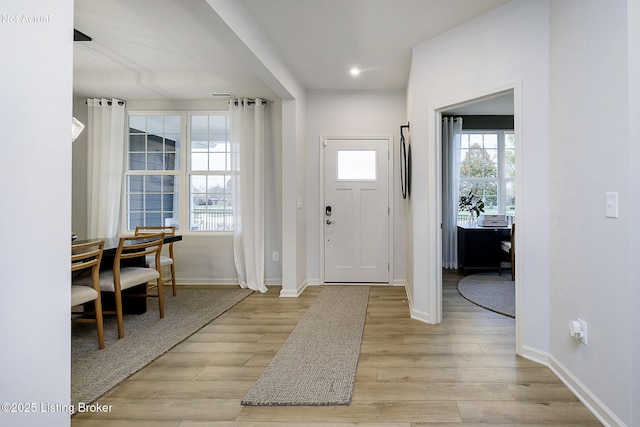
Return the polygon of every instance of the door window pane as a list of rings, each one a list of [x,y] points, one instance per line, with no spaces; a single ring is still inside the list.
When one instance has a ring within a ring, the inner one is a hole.
[[[337,180],[374,180],[377,178],[376,159],[376,150],[338,150],[337,155]]]

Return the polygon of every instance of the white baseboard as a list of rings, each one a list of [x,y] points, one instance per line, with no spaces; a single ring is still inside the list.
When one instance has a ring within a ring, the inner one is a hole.
[[[527,359],[540,364],[544,366],[549,366],[549,353],[541,351],[535,348],[529,346],[523,345],[522,352],[521,356]]]
[[[305,280],[304,282],[298,285],[296,289],[292,290],[282,288],[280,295],[281,298],[292,298],[299,297],[304,291],[307,287],[309,282]]]
[[[180,278],[176,278],[177,286],[223,286],[221,285],[230,286],[239,286],[238,278],[223,278],[211,279],[189,278],[184,279]]]
[[[222,278],[212,279],[192,278],[188,279],[180,278],[176,278],[177,286],[239,286],[238,278]],[[265,279],[265,284],[267,287],[271,286],[276,287],[281,286],[281,279],[277,278],[278,279]]]
[[[408,284],[405,280],[402,285],[403,285],[405,289],[405,293],[407,297],[407,300],[409,304],[410,309],[412,309],[413,305],[413,298],[411,293],[411,289],[410,289]]]
[[[606,426],[618,426],[623,427],[626,425],[617,416],[568,369],[554,357],[548,353],[529,346],[523,346],[523,351],[522,356],[527,359],[540,364],[549,368],[589,410],[596,418]]]
[[[415,320],[417,320],[426,323],[431,323],[429,313],[426,313],[419,310],[415,309],[413,302],[413,297],[410,289],[407,282],[403,280],[404,281],[398,281],[394,282],[394,286],[404,286],[406,295],[407,295],[407,299],[409,304],[410,317]]]
[[[624,427],[627,425],[618,417],[592,392],[569,370],[559,361],[551,355],[549,359],[548,367],[598,419],[602,423],[606,426],[617,426]]]
[[[432,322],[431,322],[429,313],[423,312],[414,308],[412,303],[410,303],[410,316],[412,319],[431,324]]]

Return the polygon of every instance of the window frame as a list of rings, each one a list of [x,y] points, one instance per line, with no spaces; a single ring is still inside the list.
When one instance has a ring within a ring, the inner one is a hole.
[[[190,202],[192,195],[190,185],[192,176],[232,176],[239,173],[238,171],[233,171],[231,165],[231,154],[230,121],[230,115],[228,110],[208,110],[206,111],[190,111],[186,112],[187,128],[187,140],[185,145],[186,157],[186,164],[184,172],[185,188],[185,203],[184,212],[186,212],[185,225],[191,234],[198,235],[214,234],[217,235],[230,235],[234,232],[233,228],[230,230],[191,230],[191,206]],[[193,115],[200,116],[212,116],[210,115],[226,116],[227,136],[227,140],[230,145],[228,155],[228,168],[224,170],[220,169],[216,170],[196,170],[192,169],[191,161],[192,161],[191,155],[192,131],[191,120]],[[233,192],[231,196],[233,199]]]
[[[232,235],[234,230],[191,230],[190,223],[190,205],[189,201],[191,196],[190,188],[191,164],[191,115],[224,115],[229,116],[229,110],[141,110],[127,110],[127,116],[125,126],[125,137],[123,142],[125,146],[123,163],[124,162],[120,217],[120,230],[123,235],[133,234],[135,230],[128,230],[128,216],[129,210],[127,196],[127,187],[128,177],[134,175],[172,175],[177,177],[178,183],[176,192],[178,199],[178,212],[177,230],[181,235],[202,236],[211,236]],[[131,170],[129,163],[129,142],[130,135],[129,116],[180,116],[180,147],[175,152],[179,159],[179,166],[174,170]],[[207,171],[197,171],[197,175]],[[228,136],[230,136],[230,130],[228,130]]]
[[[515,204],[512,210],[509,210],[507,191],[507,184],[511,182],[514,186],[516,182],[515,176],[511,177],[506,177],[506,135],[512,135],[515,139],[515,133],[513,129],[466,129],[461,132],[461,135],[484,134],[493,134],[497,135],[497,177],[468,178],[459,176],[458,200],[461,194],[460,189],[463,182],[477,183],[488,182],[497,182],[497,188],[496,204],[498,213],[513,216],[515,215]],[[462,164],[462,145],[460,148],[460,164]],[[518,142],[514,140],[514,151]]]

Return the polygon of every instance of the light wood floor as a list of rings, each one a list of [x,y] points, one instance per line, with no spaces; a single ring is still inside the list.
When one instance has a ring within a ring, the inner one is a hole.
[[[371,426],[449,426],[455,422],[469,426],[528,425],[582,426],[600,425],[596,419],[549,370],[514,354],[514,320],[477,307],[458,295],[456,285],[461,276],[445,273],[443,287],[444,321],[438,325],[429,325],[410,319],[404,287],[372,287],[352,405],[336,407],[244,407],[239,403],[321,290],[320,286],[308,288],[300,298],[279,298],[277,287],[264,294],[253,294],[187,340],[163,356],[99,400],[99,404],[112,405],[111,413],[80,414],[72,418],[72,426],[207,426],[216,427]]]

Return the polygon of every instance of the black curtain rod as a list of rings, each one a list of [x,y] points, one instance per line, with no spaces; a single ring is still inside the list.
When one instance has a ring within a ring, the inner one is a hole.
[[[248,106],[249,105],[252,105],[256,103],[256,101],[251,99],[247,101]],[[238,106],[239,105],[239,101],[236,99],[237,100],[233,100],[234,105]],[[263,100],[261,101],[262,105],[266,105],[267,103],[267,101]],[[244,100],[241,101],[244,103]]]
[[[123,101],[118,101],[118,105],[121,106],[125,105],[125,102]],[[108,105],[112,105],[112,101],[108,101]],[[102,105],[102,103],[103,102],[99,101],[99,104]],[[87,101],[85,101],[85,104],[87,104]]]

